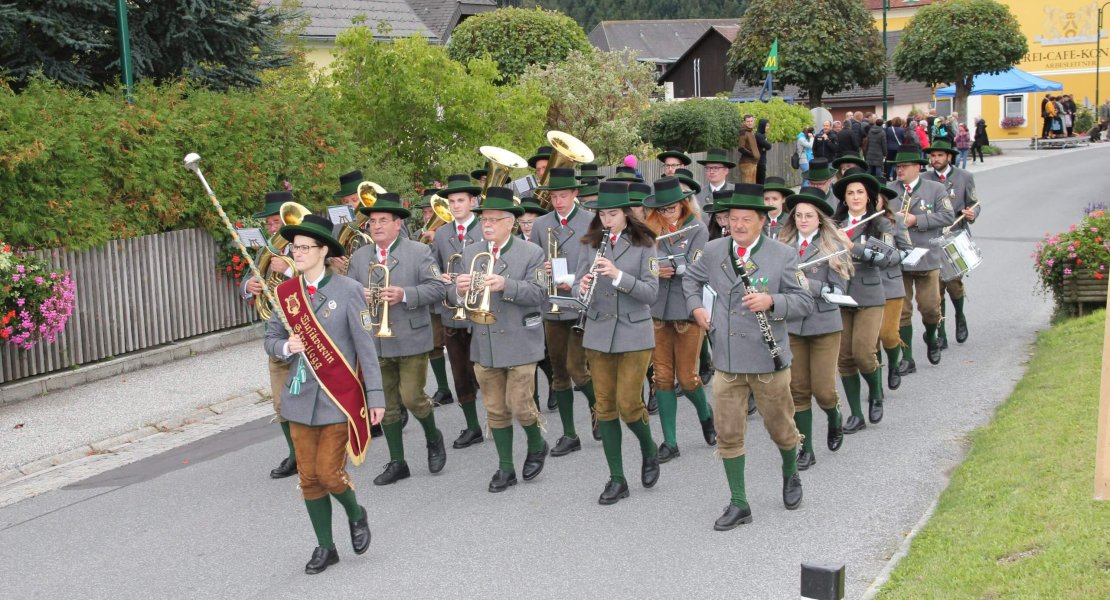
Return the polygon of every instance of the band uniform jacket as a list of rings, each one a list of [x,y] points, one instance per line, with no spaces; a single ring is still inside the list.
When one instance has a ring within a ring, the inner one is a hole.
[[[547,303],[546,275],[544,269],[545,251],[535,244],[510,236],[509,241],[499,253],[493,272],[507,279],[504,291],[491,293],[490,310],[496,315],[497,321],[489,325],[472,323],[470,359],[486,368],[503,368],[538,362],[544,358],[545,343],[542,313]],[[478,244],[468,246],[464,256],[466,266],[479,252],[488,252],[489,245],[484,240]],[[486,265],[485,260],[479,260],[475,268],[484,273]],[[461,306],[463,298],[459,297],[457,287],[450,291]]]
[[[406,357],[429,352],[433,348],[432,318],[431,307],[440,305],[447,292],[445,284],[439,280],[440,271],[433,258],[431,249],[428,245],[399,237],[388,251],[385,265],[389,270],[390,286],[404,288],[405,300],[389,307],[389,326],[394,336],[390,338],[372,337],[380,358]],[[368,280],[370,264],[380,264],[380,257],[375,244],[368,244],[357,250],[351,257],[349,275],[365,288],[371,283],[381,286],[385,275],[377,268],[372,277]],[[369,326],[368,320],[364,325]]]
[[[837,289],[844,293],[847,288],[847,282],[844,277],[829,267],[831,262],[827,260],[801,270],[805,275],[810,293],[814,299],[815,305],[813,312],[806,316],[798,316],[787,319],[787,328],[790,335],[809,336],[816,336],[842,331],[843,325],[838,305],[830,303],[824,300],[822,292],[826,290]],[[824,255],[816,241],[821,237],[819,232],[803,251],[796,240],[783,241],[800,253],[798,260],[799,265],[819,258]]]
[[[385,402],[377,353],[370,333],[363,328],[360,313],[366,306],[361,285],[348,277],[331,274],[311,299],[312,308],[321,327],[351,367],[361,371],[367,408],[384,408]],[[289,385],[298,372],[297,362],[303,358],[294,355],[285,360],[290,364],[290,373],[282,391],[281,416],[289,421],[311,426],[320,426],[346,422],[347,418],[321,387],[306,365],[306,377],[297,396],[290,394]],[[263,347],[270,356],[285,359],[282,353],[288,334],[275,311],[267,323]]]
[[[448,273],[448,259],[455,254],[463,254],[464,247],[468,248],[472,245],[485,246],[476,214],[472,213],[473,218],[464,236],[463,242],[458,239],[456,223],[447,223],[436,229],[432,245],[433,256],[441,272]],[[448,310],[440,304],[433,310],[438,311],[443,326],[458,329],[468,329],[471,324],[468,320],[456,321],[451,318],[455,310]],[[455,275],[466,271],[469,267],[469,262],[457,261],[453,266]]]
[[[714,365],[717,370],[729,373],[769,373],[774,371],[773,361],[754,314],[743,305],[742,299],[747,293],[742,280],[735,272],[732,261],[736,259],[731,236],[707,242],[704,256],[689,268],[683,280],[683,288],[689,313],[703,307],[703,286],[708,285],[716,294],[712,309],[710,338],[714,352]],[[796,249],[762,235],[747,259],[746,267],[750,279],[757,289],[771,295],[773,306],[766,312],[772,334],[782,352],[783,368],[788,368],[792,358],[787,335],[786,318],[805,318],[813,311],[815,304],[804,275],[797,269],[798,255]]]
[[[848,228],[848,236],[854,245],[850,251],[854,265],[854,272],[845,291],[862,307],[884,306],[887,298],[884,289],[884,281],[887,277],[885,270],[889,268],[900,268],[901,256],[898,252],[886,253],[881,261],[865,258],[864,251],[868,237],[876,237],[890,246],[896,247],[895,226],[890,220],[884,217],[877,217],[859,227],[851,228],[851,219],[849,215],[837,227]],[[869,213],[862,216],[861,220],[874,213]]]
[[[784,224],[788,218],[788,214],[784,211],[774,219],[774,223],[772,223],[772,219],[769,215],[766,219],[763,230],[763,234],[772,239],[779,240],[779,234]]]
[[[925,172],[921,174],[922,178],[938,182],[945,186],[949,196],[955,218],[959,218],[962,210],[971,204],[976,218],[978,218],[981,208],[979,204],[973,174],[966,170],[950,165],[943,182],[938,173],[934,171]],[[971,228],[968,220],[964,218],[952,228],[957,231]]]
[[[903,282],[901,261],[899,261],[884,267],[882,280],[886,299],[890,300],[905,297],[905,290]],[[912,251],[913,244],[910,239],[901,214],[895,213],[894,241],[899,253]]]
[[[583,337],[583,348],[608,353],[622,353],[649,349],[654,347],[654,327],[652,319],[652,303],[656,301],[659,290],[659,279],[649,268],[650,259],[657,256],[656,246],[633,246],[626,235],[620,235],[611,248],[608,240],[601,240],[605,256],[622,272],[618,285],[614,287],[614,279],[598,274],[590,304],[586,310],[586,320]],[[591,270],[593,258],[580,263],[576,279],[577,283]],[[584,245],[596,255],[597,250]]]
[[[704,181],[701,191],[696,194],[697,203],[704,216],[704,220],[708,225],[713,218],[713,215],[704,212],[705,204],[713,202],[713,194],[710,183]],[[735,189],[734,184],[726,181],[718,191],[730,191]]]
[[[651,315],[654,319],[668,321],[689,321],[691,318],[686,306],[686,301],[682,286],[683,275],[677,273],[670,278],[658,278],[658,294],[652,306]],[[691,216],[684,223],[677,225],[679,229],[692,225],[697,225],[697,229],[658,242],[658,255],[662,257],[674,255],[684,255],[687,261],[686,268],[703,254],[705,245],[708,240],[708,229],[704,224]]]
[[[548,247],[548,227],[558,244],[556,257],[567,258],[567,273],[574,276],[582,262],[592,260],[591,250],[579,241],[587,231],[594,217],[593,213],[587,211],[576,205],[569,216],[566,226],[562,226],[557,212],[553,210],[537,218],[533,226],[532,237],[535,244],[543,250],[546,262]],[[551,314],[544,309],[543,319],[555,321],[576,321],[579,314],[572,310],[561,309],[559,313]],[[557,295],[569,298],[574,297],[575,291],[572,286],[570,291],[559,289]]]
[[[908,228],[910,239],[915,246],[929,249],[928,253],[913,265],[903,264],[903,272],[924,272],[939,269],[941,262],[941,250],[934,239],[940,237],[942,229],[954,223],[954,215],[947,191],[944,186],[937,182],[925,179],[920,175],[910,195],[910,206],[909,213],[917,216],[917,224]],[[901,214],[905,195],[905,186],[899,183],[892,188],[900,194],[890,202],[891,211]]]

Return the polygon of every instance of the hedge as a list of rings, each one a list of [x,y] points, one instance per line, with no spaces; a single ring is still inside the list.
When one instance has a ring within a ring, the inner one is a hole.
[[[703,151],[712,147],[732,148],[736,147],[743,114],[752,114],[757,122],[761,118],[770,118],[770,129],[769,142],[791,142],[803,128],[812,124],[812,117],[808,109],[801,106],[787,104],[777,97],[766,103],[760,102],[734,103],[722,98],[708,99],[693,99],[676,102],[655,103],[642,117],[640,126],[641,136],[657,148],[678,147],[691,152]]]

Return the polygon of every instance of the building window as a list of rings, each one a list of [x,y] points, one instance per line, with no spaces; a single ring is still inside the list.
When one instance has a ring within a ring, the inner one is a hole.
[[[937,113],[937,116],[945,117],[951,115],[953,104],[953,100],[950,98],[936,98],[933,102],[931,108],[935,109]]]
[[[1003,118],[1013,118],[1024,117],[1023,95],[1008,95],[1003,97]]]

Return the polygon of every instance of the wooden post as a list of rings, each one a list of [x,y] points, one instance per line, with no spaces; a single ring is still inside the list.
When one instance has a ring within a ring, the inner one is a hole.
[[[1110,316],[1107,317],[1104,327],[1104,339],[1099,408],[1097,427],[1095,467],[1095,500],[1110,500]],[[1108,288],[1108,306],[1110,306],[1110,288]]]

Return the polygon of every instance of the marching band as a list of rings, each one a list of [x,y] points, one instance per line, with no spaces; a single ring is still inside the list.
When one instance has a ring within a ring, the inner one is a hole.
[[[621,421],[638,440],[643,488],[656,486],[662,465],[680,456],[676,426],[678,397],[685,395],[696,411],[705,440],[722,461],[730,501],[713,527],[722,532],[753,521],[744,479],[747,417],[756,410],[782,458],[782,502],[788,511],[802,506],[801,472],[815,466],[813,401],[825,415],[827,449],[836,453],[847,436],[883,421],[885,391],[898,389],[902,377],[915,372],[912,317],[914,299],[922,318],[927,360],[936,365],[946,344],[944,295],[951,297],[956,343],[968,340],[963,276],[981,259],[967,231],[980,213],[973,176],[951,164],[954,150],[941,141],[926,149],[903,148],[892,162],[899,179],[888,188],[850,157],[810,163],[809,184],[797,192],[773,176],[764,184],[727,182],[733,163],[724,149],[710,149],[703,161],[707,180],[699,184],[685,167],[693,161],[679,148],[658,154],[665,176],[649,184],[628,166],[603,179],[584,143],[553,131],[528,163],[534,174],[512,182],[507,174],[525,163],[510,152],[483,146],[486,169],[450,176],[445,188],[428,190],[415,208],[423,209],[420,230],[406,230],[410,211],[397,194],[378,189],[363,193],[361,172],[345,173],[336,196],[362,214],[355,224],[337,225],[294,204],[290,193],[269,193],[260,217],[270,221],[270,259],[262,273],[244,283],[243,296],[271,304],[265,344],[273,380],[275,409],[291,451],[271,476],[298,475],[318,543],[305,572],[318,573],[339,560],[331,534],[330,493],[346,510],[356,554],[370,544],[366,512],[356,501],[345,470],[346,457],[361,463],[367,442],[358,433],[380,421],[390,459],[374,484],[389,485],[411,476],[400,432],[409,413],[424,430],[429,473],[439,473],[447,463],[444,435],[437,426],[433,408],[457,399],[467,425],[452,445],[457,451],[492,437],[499,458],[488,491],[502,493],[518,483],[513,451],[514,423],[522,428],[528,443],[520,476],[528,483],[542,474],[547,456],[562,457],[584,449],[574,422],[575,391],[584,395],[609,471],[598,502],[608,506],[630,496],[621,449]],[[547,410],[558,410],[562,430],[550,447],[536,384],[540,371],[550,380]],[[423,392],[430,364],[438,382],[434,398]],[[657,407],[662,436],[658,445],[649,422]],[[454,393],[446,383],[443,348],[451,365]],[[486,435],[476,405],[479,388],[486,418]],[[838,374],[849,412],[842,414]],[[976,260],[958,260],[970,245]]]

